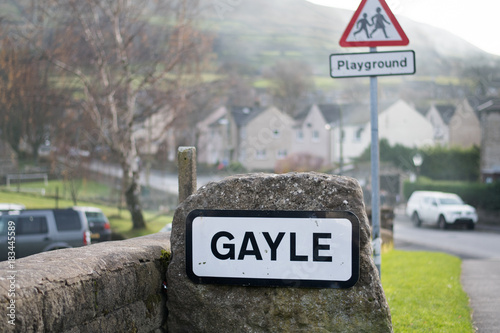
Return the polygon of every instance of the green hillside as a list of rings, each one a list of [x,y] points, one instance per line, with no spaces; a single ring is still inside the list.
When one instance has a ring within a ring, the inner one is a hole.
[[[329,76],[329,55],[333,53],[358,52],[366,52],[369,48],[341,48],[338,42],[354,12],[315,5],[303,0],[276,0],[269,2],[262,0],[240,1],[238,5],[226,7],[226,11],[217,10],[216,5],[208,6],[204,11],[207,22],[206,27],[215,33],[215,51],[220,62],[240,63],[243,67],[257,72],[281,59],[299,59],[310,64],[316,75]],[[477,64],[498,60],[498,57],[486,53],[451,33],[409,20],[404,17],[398,17],[399,22],[411,41],[407,47],[382,47],[378,50],[411,49],[416,51],[418,75],[435,75],[458,76],[463,67],[472,60]]]

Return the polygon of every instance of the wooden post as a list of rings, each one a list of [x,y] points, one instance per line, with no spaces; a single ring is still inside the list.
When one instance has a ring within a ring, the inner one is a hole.
[[[197,189],[196,166],[196,147],[178,147],[178,202],[180,203],[186,199],[190,195],[194,193]]]

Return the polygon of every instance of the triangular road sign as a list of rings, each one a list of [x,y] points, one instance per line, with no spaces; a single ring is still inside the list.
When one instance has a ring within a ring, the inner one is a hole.
[[[383,46],[402,46],[410,44],[408,38],[404,32],[393,14],[384,0],[362,0],[362,1],[352,18],[343,34],[339,43],[343,47],[351,47],[366,46],[370,47]]]

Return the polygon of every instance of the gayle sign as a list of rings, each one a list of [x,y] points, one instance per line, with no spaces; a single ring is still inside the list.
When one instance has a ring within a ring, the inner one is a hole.
[[[186,268],[188,277],[195,283],[221,284],[249,286],[302,287],[331,288],[348,288],[355,285],[359,277],[359,221],[354,214],[344,211],[242,211],[220,210],[195,210],[188,215],[186,229]]]

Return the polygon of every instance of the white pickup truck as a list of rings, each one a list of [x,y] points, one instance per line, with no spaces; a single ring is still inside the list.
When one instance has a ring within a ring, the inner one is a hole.
[[[437,224],[441,229],[445,229],[453,225],[465,225],[468,229],[472,230],[477,222],[478,218],[475,208],[464,203],[460,197],[456,194],[432,191],[414,191],[407,202],[406,211],[407,216],[411,217],[413,223],[417,226],[424,224]]]

